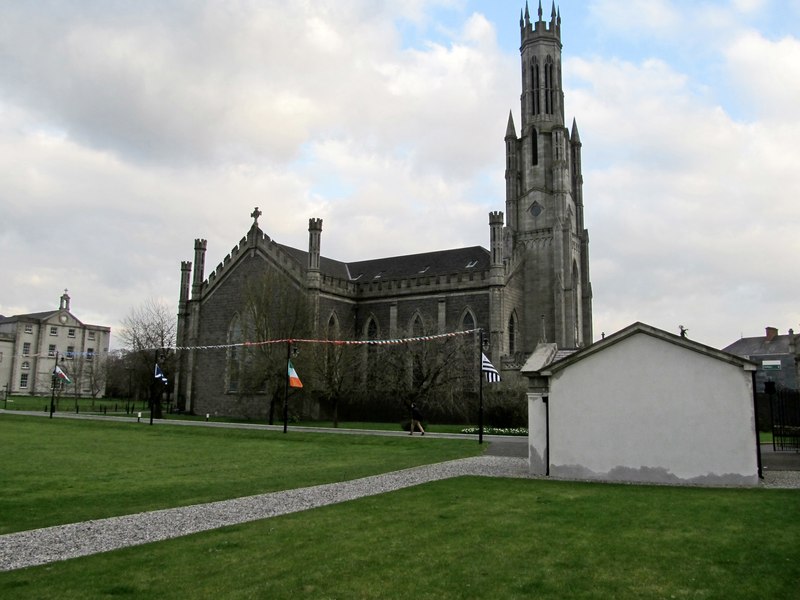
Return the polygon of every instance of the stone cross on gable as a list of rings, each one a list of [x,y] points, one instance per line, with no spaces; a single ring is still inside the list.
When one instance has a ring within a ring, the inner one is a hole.
[[[252,212],[250,216],[253,217],[254,221],[254,226],[258,226],[258,218],[263,214],[259,209],[258,207],[255,207],[253,212]]]

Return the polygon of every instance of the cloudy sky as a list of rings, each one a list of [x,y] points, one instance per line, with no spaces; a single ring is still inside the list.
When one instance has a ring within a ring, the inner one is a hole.
[[[253,206],[262,209],[261,228],[279,242],[306,249],[308,218],[323,217],[322,251],[326,256],[347,261],[475,245],[488,246],[488,211],[504,209],[504,136],[509,109],[519,124],[519,15],[523,0],[206,0],[41,0],[0,2],[0,312],[5,316],[54,308],[68,287],[74,314],[84,322],[117,327],[130,310],[153,298],[177,306],[181,260],[193,260],[193,239],[208,238],[208,273],[250,228]],[[800,329],[800,0],[561,0],[566,118],[576,117],[583,145],[585,221],[590,232],[595,334],[610,333],[638,320],[675,332],[684,324],[692,338],[717,347],[763,332],[765,326]]]

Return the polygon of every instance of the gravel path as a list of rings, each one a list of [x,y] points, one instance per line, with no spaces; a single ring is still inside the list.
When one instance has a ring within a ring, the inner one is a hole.
[[[499,477],[530,478],[526,458],[502,456],[480,456],[413,468],[350,481],[321,485],[198,505],[149,512],[20,532],[0,536],[0,571],[18,569],[182,536],[230,525],[268,518],[384,493],[433,481],[467,475]],[[767,472],[761,486],[769,488],[800,488],[800,471]]]
[[[0,572],[53,562],[167,539],[240,523],[268,518],[392,491],[433,481],[465,475],[475,475],[505,477],[528,477],[526,459],[490,456],[481,456],[408,469],[344,482],[315,486],[198,505],[142,513],[20,532],[0,536]]]

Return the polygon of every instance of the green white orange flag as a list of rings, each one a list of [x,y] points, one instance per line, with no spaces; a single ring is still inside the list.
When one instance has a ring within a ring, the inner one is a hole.
[[[67,384],[71,383],[71,379],[68,376],[65,371],[64,371],[57,365],[56,365],[54,370],[54,374],[58,377],[65,381]]]
[[[303,385],[292,364],[290,359],[288,362],[288,370],[289,386],[295,388],[302,388]]]

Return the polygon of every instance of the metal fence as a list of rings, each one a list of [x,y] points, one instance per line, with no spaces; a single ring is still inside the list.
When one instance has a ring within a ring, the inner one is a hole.
[[[789,389],[778,389],[770,395],[770,402],[774,450],[789,450],[800,451],[800,391]]]

